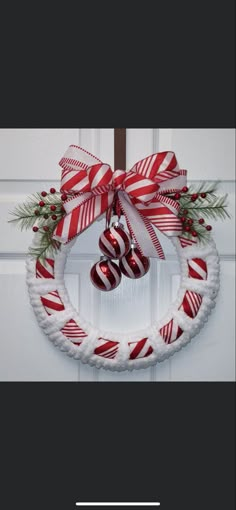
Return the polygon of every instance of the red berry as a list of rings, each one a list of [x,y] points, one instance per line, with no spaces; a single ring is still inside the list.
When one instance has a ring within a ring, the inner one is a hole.
[[[47,196],[47,192],[46,191],[42,191],[41,194],[41,196],[46,197]]]
[[[50,193],[54,194],[56,191],[56,189],[52,187],[51,189],[50,187]]]
[[[35,232],[39,231],[38,230],[38,227],[36,226],[34,226],[32,230]]]
[[[44,207],[45,206],[45,202],[44,201],[40,201],[39,204],[40,207]]]
[[[206,228],[206,230],[210,231],[211,229],[212,231],[212,226],[211,225],[207,225]]]
[[[206,198],[206,193],[204,191],[202,194],[201,192],[201,197],[204,198]]]
[[[193,219],[189,219],[188,222],[189,225],[192,225],[193,223]]]
[[[202,218],[201,218],[197,221],[199,221],[199,224],[203,224],[205,220]]]
[[[186,186],[185,186],[182,188],[182,192],[186,193],[187,192],[189,188]]]
[[[55,205],[51,205],[50,207],[51,211],[55,211],[56,210],[56,206]]]
[[[188,210],[183,210],[183,214],[186,215],[188,214]]]
[[[35,210],[34,214],[37,216],[41,213],[40,212],[39,210]]]
[[[199,195],[197,194],[199,193],[194,193],[192,196],[196,199],[197,199]]]
[[[186,225],[184,228],[185,231],[189,232],[190,230],[190,226]]]
[[[64,212],[65,210],[63,204],[61,207],[61,211]]]
[[[191,199],[191,201],[196,201],[196,196],[195,198],[192,194]]]
[[[181,194],[179,193],[175,193],[174,197],[177,201],[178,200],[181,198]]]
[[[198,235],[196,231],[192,231],[192,236],[195,237]]]
[[[47,226],[43,226],[43,229],[46,233],[49,229],[49,227]]]
[[[180,219],[183,224],[186,220],[186,218],[185,217],[181,217]]]
[[[53,220],[56,220],[57,219],[57,215],[53,215],[51,216]]]
[[[64,192],[61,196],[61,198],[63,201],[67,200],[67,196]]]
[[[49,218],[49,215],[48,214],[44,214],[44,218],[47,219]]]

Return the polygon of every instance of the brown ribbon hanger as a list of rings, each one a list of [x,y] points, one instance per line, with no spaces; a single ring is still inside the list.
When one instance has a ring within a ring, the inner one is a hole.
[[[126,170],[126,128],[114,128],[114,170]],[[115,197],[114,201],[113,210],[113,214],[118,215],[118,219],[122,215],[122,211]]]
[[[115,128],[114,131],[114,169],[117,170],[117,169],[122,170],[126,170],[126,128]]]

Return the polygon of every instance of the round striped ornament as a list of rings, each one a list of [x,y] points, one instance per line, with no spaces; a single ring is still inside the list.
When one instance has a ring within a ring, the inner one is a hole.
[[[103,291],[109,291],[114,289],[120,284],[121,278],[121,272],[119,268],[115,263],[110,260],[103,259],[96,263],[95,263],[90,272],[90,277],[91,281],[96,288]]]
[[[145,275],[148,271],[150,267],[150,261],[147,257],[142,254],[138,248],[133,245],[128,254],[121,258],[119,262],[119,266],[122,273],[127,277],[132,279],[136,279],[140,278]]]
[[[111,227],[106,229],[101,235],[99,239],[99,246],[103,254],[113,259],[118,259],[122,257],[127,254],[130,249],[131,243],[131,239],[128,233],[124,230],[124,226],[121,223],[117,222],[113,223]]]

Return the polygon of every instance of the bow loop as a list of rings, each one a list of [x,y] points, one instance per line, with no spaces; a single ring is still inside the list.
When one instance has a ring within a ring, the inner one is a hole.
[[[139,174],[132,171],[126,173],[126,177],[124,181],[123,188],[129,196],[139,199],[142,202],[146,204],[153,200],[158,190],[159,185],[150,179],[146,178]]]
[[[100,188],[105,187],[111,185],[112,181],[113,173],[110,166],[107,164],[100,163],[92,166],[87,170],[89,183],[91,192],[97,188]]]
[[[63,193],[64,192],[72,194],[75,194],[81,192],[85,192],[89,190],[90,188],[89,180],[88,178],[87,171],[80,169],[82,170],[62,170],[62,174],[61,185],[60,191]]]

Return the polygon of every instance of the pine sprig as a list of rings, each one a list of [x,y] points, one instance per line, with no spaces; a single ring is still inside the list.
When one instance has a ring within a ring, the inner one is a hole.
[[[207,220],[211,219],[215,221],[219,219],[224,220],[231,217],[227,210],[228,205],[227,201],[228,195],[219,196],[217,192],[219,181],[211,182],[206,182],[202,181],[196,186],[184,187],[182,192],[169,194],[170,197],[178,200],[180,207],[179,217],[180,217],[183,224],[183,237],[190,239],[195,238],[198,242],[205,243],[209,242],[210,237],[211,225],[205,225],[205,219]]]
[[[37,245],[35,245],[29,248],[29,254],[34,257],[38,259],[43,261],[47,258],[49,258],[55,256],[55,254],[60,248],[61,244],[57,241],[53,239],[52,238],[52,231],[46,232],[42,231],[38,231],[37,234]]]
[[[202,181],[197,184],[191,184],[189,188],[188,195],[192,195],[194,193],[199,193],[197,194],[204,193],[202,192],[209,194],[207,193],[215,194],[218,189],[220,182],[221,181],[214,181],[210,182],[206,181]],[[183,197],[186,195],[182,195]]]
[[[33,228],[31,227],[36,224],[40,228],[45,222],[44,215],[46,214],[51,215],[50,206],[55,204],[56,208],[55,213],[60,220],[63,215],[63,211],[61,211],[62,202],[60,193],[50,194],[43,198],[43,202],[45,203],[45,207],[39,207],[39,203],[42,199],[41,193],[35,193],[27,198],[25,202],[19,205],[9,214],[13,216],[13,218],[7,221],[10,223],[14,223],[19,226],[21,230]],[[39,213],[36,217],[35,210],[38,210]]]
[[[196,233],[197,235],[195,238],[198,242],[204,245],[208,243],[211,237],[211,232],[207,230],[206,229],[204,226],[199,224],[197,219],[197,221],[193,221],[192,228]],[[181,236],[191,240],[193,239],[192,233],[191,231],[187,232],[188,231],[183,231],[183,232],[181,235]]]
[[[16,225],[22,230],[32,229],[32,227],[35,227],[37,231],[36,236],[36,243],[29,250],[30,255],[43,260],[53,255],[60,249],[61,243],[60,243],[52,238],[53,233],[58,223],[65,214],[61,194],[58,192],[48,194],[44,197],[41,193],[38,192],[28,197],[24,203],[20,204],[12,211],[10,211],[10,215],[14,217],[7,221]],[[50,206],[54,206],[52,211]]]
[[[217,220],[219,219],[223,220],[230,216],[227,210],[227,195],[220,197],[214,195],[208,194],[204,200],[200,197],[194,202],[191,201],[191,199],[187,201],[180,199],[180,204],[181,208],[180,215],[182,217],[184,209],[188,211],[188,217],[195,219],[202,217],[209,219]]]

